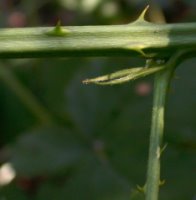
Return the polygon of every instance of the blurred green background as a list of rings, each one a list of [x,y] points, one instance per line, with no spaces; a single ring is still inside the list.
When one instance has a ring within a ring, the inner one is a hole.
[[[109,86],[103,87],[91,85],[82,85],[81,81],[86,78],[92,77],[124,68],[144,65],[144,59],[129,57],[131,58],[68,58],[18,59],[0,60],[0,188],[0,200],[114,200],[143,199],[142,194],[137,195],[136,186],[145,184],[152,102],[152,77],[116,86]],[[190,22],[196,21],[196,2],[192,0],[164,0],[154,1],[132,0],[42,0],[0,0],[0,27],[54,26],[60,18],[63,25],[99,25],[122,24],[135,20],[141,11],[147,4],[151,5],[149,17],[152,21],[161,21],[164,15],[167,23]],[[191,59],[181,64],[177,71],[169,93],[166,120],[166,128],[164,142],[167,146],[162,158],[162,179],[166,181],[165,185],[161,187],[161,200],[196,200],[196,76],[196,59]]]

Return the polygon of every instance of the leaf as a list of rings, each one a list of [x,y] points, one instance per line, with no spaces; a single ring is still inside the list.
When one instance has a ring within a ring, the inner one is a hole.
[[[61,127],[49,127],[47,128],[43,128],[26,133],[20,137],[18,139],[12,148],[12,156],[11,161],[16,170],[17,174],[20,176],[26,176],[28,177],[50,175],[55,174],[64,169],[71,167],[79,161],[85,150],[82,146],[81,142],[76,139],[73,134],[66,129]]]
[[[164,66],[160,66],[156,67],[149,67],[151,68],[143,67],[133,68],[122,70],[106,75],[95,78],[89,79],[84,80],[83,83],[87,84],[92,83],[100,85],[108,85],[119,84],[140,78],[154,73],[164,69]]]
[[[16,186],[16,185],[12,183],[13,184],[7,185],[9,186],[0,187],[0,200],[14,200],[12,199],[17,200],[27,200],[27,199],[23,191]]]
[[[65,182],[59,186],[51,182],[49,182],[41,187],[35,200],[40,200],[44,199],[53,200],[53,199],[60,200],[68,199],[73,200],[77,199],[84,200],[88,199],[97,200],[128,200],[130,196],[130,184],[123,178],[117,173],[107,163],[101,162],[94,156],[90,154],[86,154],[86,159],[83,160],[69,179]]]

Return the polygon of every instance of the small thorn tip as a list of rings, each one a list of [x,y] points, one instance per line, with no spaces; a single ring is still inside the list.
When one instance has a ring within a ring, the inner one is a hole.
[[[56,36],[66,36],[69,32],[70,34],[70,30],[67,29],[62,27],[61,24],[61,20],[58,20],[55,27],[51,30],[46,33],[47,35]]]
[[[56,27],[60,27],[61,25],[61,20],[58,20],[56,26]]]
[[[140,21],[145,21],[145,16],[149,8],[149,5],[147,5],[140,15],[138,19]]]

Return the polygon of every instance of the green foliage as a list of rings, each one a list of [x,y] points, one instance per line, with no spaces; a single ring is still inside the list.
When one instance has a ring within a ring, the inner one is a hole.
[[[118,72],[112,74],[112,79],[104,78],[104,81],[113,81],[113,78],[127,78],[134,69],[122,70],[121,66],[144,66],[141,60],[131,58],[95,59],[78,59],[71,59],[9,60],[1,62],[1,66],[8,68],[18,82],[27,90],[52,118],[48,125],[43,125],[29,107],[13,91],[13,85],[5,84],[1,75],[0,94],[1,125],[0,156],[0,164],[10,161],[16,171],[16,178],[6,186],[0,186],[0,200],[32,200],[53,199],[62,200],[66,199],[81,200],[85,199],[100,200],[143,200],[145,195],[136,189],[137,185],[144,185],[146,168],[152,98],[150,94],[152,88],[151,79],[146,78],[142,81],[138,80],[130,84],[111,87],[86,86],[81,83],[84,78],[97,76],[97,74],[106,74],[117,70]],[[166,120],[166,130],[165,141],[168,145],[164,152],[161,178],[167,182],[161,189],[160,200],[174,200],[195,199],[195,187],[196,173],[194,173],[196,160],[195,155],[196,139],[194,134],[196,130],[195,121],[195,80],[194,76],[196,69],[194,65],[195,60],[191,60],[183,65],[177,72],[180,79],[174,81],[174,88],[170,92],[169,108]],[[87,0],[77,1],[60,0],[55,2],[49,1],[45,2],[37,1],[21,1],[20,5],[27,15],[29,25],[40,24],[39,17],[31,15],[36,12],[43,14],[52,11],[57,12],[59,3],[71,13],[64,18],[64,11],[59,11],[58,18],[60,15],[63,19],[73,19],[72,23],[68,20],[65,24],[73,23],[78,24],[115,24],[124,23],[126,18],[130,22],[130,14],[138,13],[134,6],[138,5],[138,1],[131,3],[127,1],[106,1],[102,0],[89,4]],[[61,33],[57,36],[65,36],[69,34],[65,29],[63,33],[58,23],[51,33]],[[2,18],[1,25],[6,23],[7,14],[5,9],[5,14]],[[51,16],[47,15],[47,23],[51,24]],[[194,39],[195,32],[190,31],[190,36]],[[149,69],[142,68],[139,72],[143,71],[147,72]],[[183,31],[178,41],[182,41]],[[143,51],[138,51],[139,54],[145,55]],[[170,36],[175,38],[175,31]],[[129,3],[130,9],[127,9]]]
[[[20,195],[17,199],[22,199],[21,195],[28,199],[32,198],[23,185],[19,184],[23,179],[27,179],[30,185],[34,179],[38,179],[34,199],[59,199],[67,196],[71,199],[78,199],[73,195],[81,195],[81,200],[87,198],[96,199],[95,194],[101,199],[115,199],[120,200],[128,199],[133,188],[144,183],[147,155],[151,106],[151,96],[141,96],[137,89],[143,82],[137,81],[130,84],[111,87],[101,87],[81,84],[82,80],[87,77],[105,73],[116,70],[120,70],[120,66],[130,66],[133,60],[127,59],[114,60],[106,59],[77,60],[73,59],[48,60],[50,61],[34,60],[26,69],[26,63],[15,69],[16,73],[38,97],[64,125],[47,127],[25,126],[27,120],[35,125],[35,121],[26,109],[11,92],[7,91],[7,95],[1,93],[1,101],[3,106],[2,115],[6,121],[1,127],[6,133],[4,141],[13,141],[11,147],[15,148],[10,157],[19,163],[17,169],[18,174],[17,181],[1,189],[0,196],[6,196],[8,200],[12,200],[11,195]],[[194,74],[195,74],[194,60],[190,60],[180,67],[177,74],[181,79],[174,79],[174,85],[170,94],[167,118],[167,126],[165,140],[168,144],[163,156],[162,177],[167,182],[161,188],[161,199],[181,200],[194,198],[195,193],[195,174],[186,171],[194,171],[195,162],[194,149],[195,140],[194,133],[195,127],[194,114],[194,94],[191,95],[195,88]],[[71,151],[72,147],[76,148],[78,154],[72,154],[74,159],[62,156]],[[142,65],[141,61],[134,59],[134,65]],[[36,147],[37,153],[30,152],[32,145]],[[151,85],[150,78],[146,78],[144,83]],[[55,165],[56,160],[61,158],[59,165]],[[58,154],[53,158],[52,149]],[[17,117],[16,111],[20,114],[20,121]],[[81,67],[75,65],[80,61]],[[24,111],[28,112],[22,118]],[[6,86],[0,85],[5,90]],[[72,142],[68,143],[67,138]],[[186,94],[182,94],[182,89]],[[6,136],[10,135],[10,139]]]
[[[10,184],[10,185],[6,187],[0,188],[0,199],[5,200],[3,199],[13,200],[11,199],[24,200],[28,200],[28,199],[24,193],[24,191],[20,190],[22,189],[18,187],[14,184]]]
[[[71,168],[74,164],[78,162],[83,154],[84,154],[85,150],[77,139],[68,131],[64,128],[58,127],[46,127],[48,128],[37,129],[29,133],[25,133],[24,136],[21,136],[12,148],[13,154],[11,161],[19,176],[30,177],[43,176],[47,176],[51,174],[54,174],[59,171],[64,170]]]

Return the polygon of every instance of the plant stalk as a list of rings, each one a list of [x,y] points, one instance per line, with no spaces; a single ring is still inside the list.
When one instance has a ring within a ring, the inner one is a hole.
[[[124,25],[91,26],[66,26],[60,27],[60,24],[56,27],[19,28],[6,28],[0,29],[0,58],[22,58],[55,57],[86,56],[105,56],[109,57],[116,56],[143,56],[152,58],[154,57],[163,58],[168,57],[179,49],[183,49],[196,48],[196,23],[166,24],[157,24],[136,20],[135,22]]]
[[[158,200],[159,189],[160,183],[160,160],[161,154],[163,150],[162,142],[164,127],[165,102],[166,100],[167,92],[168,88],[174,69],[174,67],[169,67],[171,68],[166,68],[166,70],[159,72],[155,75],[154,92],[153,106],[152,117],[151,131],[150,140],[149,154],[148,165],[147,175],[146,196],[146,200]]]

